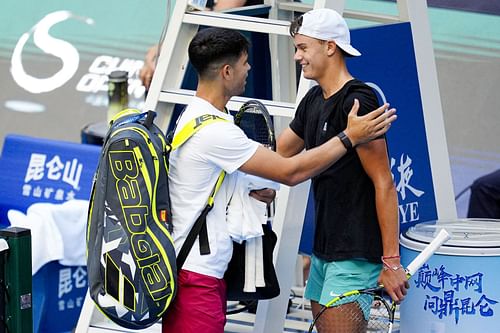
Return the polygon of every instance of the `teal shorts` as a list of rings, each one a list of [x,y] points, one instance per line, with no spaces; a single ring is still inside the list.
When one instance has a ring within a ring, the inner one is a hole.
[[[304,297],[320,304],[325,305],[337,296],[348,291],[375,287],[382,267],[382,264],[372,263],[362,259],[356,259],[328,262],[312,255],[309,277],[307,281]],[[356,299],[359,303],[363,302],[367,302],[371,303],[373,299],[369,296]],[[369,307],[361,307],[368,309],[365,313],[365,318],[369,317]],[[337,305],[351,301],[347,298]]]

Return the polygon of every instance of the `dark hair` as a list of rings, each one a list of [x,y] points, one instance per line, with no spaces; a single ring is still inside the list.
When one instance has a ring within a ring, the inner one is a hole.
[[[239,32],[234,30],[219,28],[207,28],[199,31],[191,41],[188,48],[189,59],[200,77],[209,77],[224,64],[235,64],[243,53],[247,53],[250,46],[249,41]]]
[[[291,36],[293,37],[297,34],[299,30],[302,25],[303,21],[303,15],[300,15],[291,22],[289,30]]]

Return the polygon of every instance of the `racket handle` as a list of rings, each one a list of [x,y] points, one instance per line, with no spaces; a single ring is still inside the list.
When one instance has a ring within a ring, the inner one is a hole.
[[[430,244],[426,246],[422,252],[408,265],[406,270],[409,277],[414,275],[419,268],[427,261],[442,244],[451,238],[451,236],[445,229],[441,229],[437,236],[432,240]]]

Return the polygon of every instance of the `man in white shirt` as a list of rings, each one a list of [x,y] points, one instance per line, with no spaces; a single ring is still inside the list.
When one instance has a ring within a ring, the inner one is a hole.
[[[203,209],[221,171],[230,174],[237,170],[293,186],[312,177],[331,165],[346,153],[347,149],[337,136],[316,148],[290,158],[285,158],[247,138],[243,131],[234,124],[225,107],[230,98],[243,92],[250,66],[247,62],[249,43],[238,31],[219,28],[201,29],[189,45],[189,58],[198,75],[198,84],[196,94],[182,115],[177,126],[178,131],[189,121],[202,114],[212,114],[230,121],[211,124],[198,131],[185,143],[171,154],[169,180],[174,229],[173,235],[176,248],[178,252],[195,222]],[[177,297],[164,319],[162,331],[179,333],[188,332],[219,333],[224,332],[226,304],[226,287],[223,277],[232,254],[232,241],[226,227],[226,207],[232,192],[232,181],[230,176],[223,183],[216,196],[213,208],[208,214],[206,219],[210,250],[210,254],[200,255],[198,240],[193,246],[182,268],[178,273],[178,286]],[[393,108],[386,112],[387,104],[363,117],[356,117],[359,104],[355,103],[344,133],[353,145],[366,142],[386,132],[391,122],[396,119]],[[259,200],[269,202],[275,197],[272,191],[263,190],[251,193]]]

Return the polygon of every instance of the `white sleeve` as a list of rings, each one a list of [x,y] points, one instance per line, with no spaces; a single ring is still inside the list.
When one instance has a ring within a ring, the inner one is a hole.
[[[198,141],[206,159],[212,163],[220,167],[230,174],[239,168],[253,156],[259,145],[260,144],[248,138],[241,129],[232,123],[228,122],[221,122],[207,126],[198,132],[200,136],[200,140]]]

